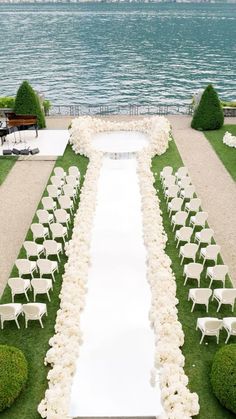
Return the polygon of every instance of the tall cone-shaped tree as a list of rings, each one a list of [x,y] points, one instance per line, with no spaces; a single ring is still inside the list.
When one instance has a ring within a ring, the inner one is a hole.
[[[206,87],[206,88],[202,95],[200,102],[194,113],[193,118],[191,123],[191,127],[197,130],[215,130],[221,128],[224,122],[224,116],[222,107],[218,97],[217,93],[211,84]]]
[[[27,114],[36,115],[38,120],[38,127],[41,128],[45,128],[46,125],[43,111],[42,111],[39,99],[37,95],[33,89],[27,81],[23,81],[17,92],[16,98],[15,101],[14,111],[15,113],[20,115]]]

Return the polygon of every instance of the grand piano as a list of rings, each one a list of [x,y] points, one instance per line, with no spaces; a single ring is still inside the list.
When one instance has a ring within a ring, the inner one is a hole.
[[[0,126],[0,133],[1,143],[3,144],[7,135],[13,132],[29,129],[27,128],[34,128],[36,132],[36,137],[38,137],[38,131],[37,116],[33,115],[18,115],[13,112],[7,112],[9,111],[5,112],[6,121],[6,125],[3,127]]]

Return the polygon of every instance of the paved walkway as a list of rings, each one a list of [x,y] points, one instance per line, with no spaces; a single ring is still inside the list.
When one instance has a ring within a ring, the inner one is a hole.
[[[216,242],[221,246],[221,252],[224,262],[229,266],[231,276],[236,287],[236,184],[228,173],[203,133],[191,129],[190,124],[191,118],[184,116],[169,116],[168,118],[172,126],[173,134],[184,163],[189,169],[192,180],[196,188],[197,195],[201,198],[203,210],[207,211],[209,215],[209,225],[214,229]],[[236,118],[228,118],[224,123],[229,123],[236,124]]]
[[[0,231],[1,235],[0,244],[0,296],[1,296],[16,258],[22,245],[36,209],[49,177],[55,161],[17,161],[13,167],[4,182],[0,187]]]

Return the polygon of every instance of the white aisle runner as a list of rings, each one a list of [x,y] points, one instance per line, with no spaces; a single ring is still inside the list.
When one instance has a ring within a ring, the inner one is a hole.
[[[101,169],[98,187],[97,205],[92,235],[91,256],[91,266],[88,279],[88,293],[86,297],[86,305],[81,320],[84,342],[81,348],[72,389],[71,406],[71,413],[74,417],[99,416],[157,416],[161,413],[160,392],[157,386],[154,390],[150,384],[150,372],[153,366],[154,358],[154,335],[149,325],[148,314],[150,308],[151,298],[146,276],[146,270],[145,261],[146,253],[142,237],[142,224],[141,201],[136,170],[136,160],[111,160],[105,158]]]

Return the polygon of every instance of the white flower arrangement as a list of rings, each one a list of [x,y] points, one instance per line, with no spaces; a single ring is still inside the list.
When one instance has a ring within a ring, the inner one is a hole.
[[[229,147],[233,147],[236,148],[236,136],[234,136],[230,133],[227,131],[224,136],[223,139],[223,143],[229,146]]]
[[[90,159],[83,187],[80,196],[80,205],[75,217],[72,238],[66,247],[67,261],[60,294],[60,308],[57,313],[55,328],[55,334],[49,341],[50,348],[47,352],[44,365],[51,364],[51,369],[48,374],[48,388],[45,393],[45,397],[38,406],[38,411],[42,418],[55,419],[69,419],[69,410],[71,387],[82,340],[82,333],[80,327],[80,318],[81,312],[84,308],[87,289],[87,282],[90,259],[90,250],[93,222],[96,206],[97,183],[102,162],[103,153],[95,151],[92,147],[92,138],[95,133],[105,131],[140,131],[146,133],[149,137],[149,144],[138,155],[138,171],[142,201],[144,242],[147,248],[147,278],[149,282],[152,294],[152,302],[149,317],[156,337],[155,342],[156,347],[154,365],[151,375],[151,384],[155,386],[157,371],[160,371],[160,382],[163,405],[165,412],[160,419],[188,419],[199,412],[198,396],[194,393],[190,393],[187,387],[188,379],[183,370],[184,362],[184,357],[180,349],[184,341],[184,336],[181,325],[178,321],[177,312],[176,283],[171,267],[171,261],[164,251],[167,240],[162,223],[162,218],[158,200],[153,185],[153,176],[150,170],[151,158],[155,155],[163,154],[168,147],[168,143],[171,139],[169,122],[163,117],[150,117],[132,121],[113,122],[91,117],[80,117],[72,121],[71,137],[70,141],[75,152],[85,155]]]

